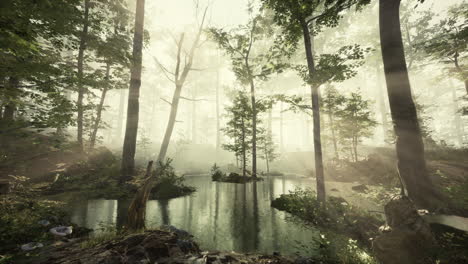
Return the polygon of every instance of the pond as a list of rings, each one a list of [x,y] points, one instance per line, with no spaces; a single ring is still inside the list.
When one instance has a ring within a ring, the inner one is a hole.
[[[284,254],[291,255],[297,252],[303,252],[299,245],[304,244],[313,247],[314,237],[318,237],[318,231],[287,220],[288,215],[271,207],[270,204],[273,199],[298,187],[312,187],[315,183],[314,179],[289,176],[267,178],[263,181],[257,183],[239,184],[212,182],[210,176],[186,176],[186,183],[197,188],[197,192],[192,195],[169,200],[150,200],[147,205],[146,221],[148,227],[157,227],[163,225],[171,225],[189,232],[194,235],[195,239],[203,249],[212,250],[233,250],[239,252],[252,252],[271,253],[278,251]],[[130,201],[105,200],[89,200],[76,203],[71,206],[72,221],[76,224],[97,230],[104,227],[122,226],[126,220],[126,212]]]

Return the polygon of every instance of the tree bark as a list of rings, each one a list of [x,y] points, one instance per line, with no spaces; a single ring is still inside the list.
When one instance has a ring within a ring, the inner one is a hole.
[[[313,131],[314,143],[315,161],[315,165],[317,188],[317,198],[319,202],[324,203],[325,201],[325,190],[324,173],[322,151],[321,141],[319,99],[318,85],[311,85],[312,111],[313,109],[313,124],[314,126]],[[306,55],[308,68],[309,78],[312,78],[315,73],[315,69],[314,60],[312,52],[312,43],[310,31],[307,24],[304,20],[299,22],[301,22],[305,46]]]
[[[424,147],[420,128],[418,122],[416,108],[411,94],[411,90],[408,73],[406,66],[400,26],[399,14],[400,0],[380,0],[379,13],[380,33],[381,47],[388,94],[390,103],[390,107],[396,136],[396,151],[398,162],[398,169],[410,197],[417,205],[426,208],[433,209],[437,208],[442,204],[440,195],[436,192],[427,172],[424,154]]]
[[[145,0],[137,0],[136,8],[135,27],[133,46],[133,52],[131,72],[131,77],[128,100],[127,117],[126,128],[123,147],[121,171],[121,182],[125,181],[129,179],[134,175],[135,163],[135,156],[139,116],[139,99],[141,82],[142,62],[143,39],[144,25],[144,20]]]
[[[77,107],[77,141],[82,151],[84,147],[83,144],[83,123],[84,109],[83,104],[85,89],[83,85],[84,57],[87,44],[88,31],[89,25],[89,18],[90,0],[84,0],[84,19],[82,32],[81,32],[79,49],[77,65],[78,90]]]
[[[245,58],[245,63],[248,70],[249,80],[251,91],[250,89],[251,94],[252,114],[252,177],[257,177],[257,123],[257,116],[256,103],[255,90],[255,86],[253,78],[248,61],[248,57]]]
[[[166,156],[170,141],[171,137],[174,127],[178,110],[178,106],[182,89],[182,85],[176,85],[176,89],[175,89],[171,105],[171,110],[163,141],[161,147],[158,157],[158,161],[164,161],[164,160]]]
[[[242,171],[243,177],[246,177],[246,149],[245,136],[246,138],[245,125],[244,118],[242,116]]]
[[[90,148],[93,149],[95,145],[97,136],[97,134],[101,120],[102,112],[107,92],[109,87],[110,71],[111,66],[109,62],[106,65],[106,78],[107,82],[104,86],[102,92],[99,104],[97,108],[96,117],[93,127],[93,130],[90,139]]]

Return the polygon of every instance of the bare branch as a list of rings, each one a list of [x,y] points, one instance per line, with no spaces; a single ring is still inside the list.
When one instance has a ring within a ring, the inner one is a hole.
[[[172,106],[172,103],[165,99],[161,97],[160,99],[165,102]]]
[[[153,57],[155,61],[161,69],[167,79],[172,82],[175,83],[175,80],[170,77],[169,74],[175,76],[175,74],[171,72],[161,63],[159,61],[156,57]]]
[[[209,101],[206,99],[202,99],[204,98],[198,99],[193,99],[181,96],[180,95],[180,99],[183,99],[189,101]]]

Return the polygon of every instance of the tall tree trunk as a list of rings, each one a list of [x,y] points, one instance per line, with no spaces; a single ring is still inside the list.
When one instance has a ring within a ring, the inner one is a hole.
[[[87,44],[88,33],[89,23],[89,18],[90,0],[84,0],[84,19],[82,32],[81,32],[79,49],[77,65],[78,90],[77,107],[77,140],[80,147],[83,151],[83,122],[84,110],[83,103],[85,90],[83,84],[84,59],[85,52]]]
[[[171,110],[169,118],[164,137],[159,154],[158,159],[158,161],[164,161],[164,160],[166,156],[171,137],[174,127],[178,110],[178,106],[182,89],[182,85],[176,85],[176,88],[174,92],[172,101],[171,106]]]
[[[249,70],[249,78],[250,86],[252,110],[252,177],[257,177],[257,158],[256,160],[257,154],[257,112],[256,107],[255,88],[254,81],[250,71],[250,68],[247,57],[246,60],[246,65]]]
[[[424,147],[420,128],[418,122],[416,108],[411,93],[411,89],[405,59],[400,26],[399,14],[400,0],[380,0],[379,13],[380,33],[381,47],[390,106],[396,137],[396,151],[398,162],[398,169],[410,197],[417,205],[431,209],[437,208],[442,204],[440,195],[436,192],[427,172],[424,154]]]
[[[328,111],[328,115],[332,137],[333,145],[336,159],[339,160],[339,154],[337,145],[337,141],[335,132],[334,123],[333,115],[332,115],[331,111]]]
[[[325,201],[325,190],[324,173],[322,151],[321,141],[319,99],[319,93],[317,85],[311,85],[312,111],[313,109],[313,124],[314,126],[313,131],[314,141],[315,163],[316,176],[317,188],[317,198],[319,202],[324,203]],[[312,50],[312,43],[310,31],[308,26],[305,21],[301,21],[305,46],[309,77],[312,78],[315,73],[315,68],[313,55]]]
[[[15,77],[10,77],[8,81],[7,88],[8,99],[7,103],[4,108],[3,115],[3,120],[7,122],[12,122],[14,119],[15,114],[16,110],[16,105],[14,101],[16,99],[19,87],[19,79]]]
[[[282,154],[284,151],[284,133],[283,126],[284,128],[283,113],[283,103],[281,100],[280,105],[280,150]]]
[[[459,64],[459,56],[460,56],[458,52],[456,52],[454,56],[454,59],[453,60],[457,71],[458,71],[463,74],[463,71]],[[468,93],[468,79],[464,80],[464,82],[467,95]]]
[[[269,162],[268,149],[266,139],[264,143],[265,157],[266,165],[267,169],[267,173],[271,172],[270,171],[269,166]]]
[[[217,70],[216,81],[216,149],[217,157],[218,157],[221,146],[220,121],[220,103],[219,86],[219,70]]]
[[[197,110],[196,103],[197,105],[196,98],[196,92],[195,89],[192,93],[192,129],[191,127],[192,133],[192,143],[195,144],[197,143],[197,122],[196,124],[197,115],[196,108]]]
[[[245,124],[243,116],[242,118],[242,171],[243,177],[246,177],[246,141],[246,137]]]
[[[93,149],[95,145],[97,136],[97,133],[100,125],[102,113],[107,92],[109,87],[110,71],[111,66],[109,62],[106,65],[106,79],[107,83],[104,85],[101,96],[99,104],[97,108],[96,117],[93,127],[93,130],[90,139],[90,148]]]
[[[141,82],[142,62],[143,37],[144,27],[144,20],[145,0],[137,0],[135,23],[135,28],[133,44],[133,58],[131,72],[131,77],[128,100],[127,117],[125,136],[124,140],[122,157],[121,176],[121,182],[129,179],[134,175],[135,161],[134,159],[135,155],[138,129],[139,111],[139,99]]]

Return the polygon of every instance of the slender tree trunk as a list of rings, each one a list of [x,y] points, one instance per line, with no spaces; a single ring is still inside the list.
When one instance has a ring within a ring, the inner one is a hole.
[[[85,90],[83,84],[84,59],[85,52],[87,44],[88,32],[89,22],[89,18],[90,0],[84,0],[84,19],[83,28],[81,33],[79,49],[77,67],[78,88],[77,111],[78,116],[77,117],[77,140],[80,147],[83,151],[84,146],[83,145],[83,122],[84,110],[83,103]]]
[[[257,158],[256,160],[257,154],[257,115],[256,104],[255,91],[255,87],[253,78],[250,73],[250,69],[247,58],[246,60],[246,65],[249,70],[249,77],[251,92],[252,116],[252,177],[257,177]]]
[[[219,85],[219,70],[217,70],[216,83],[216,152],[218,157],[219,153],[221,147],[220,120],[220,106]]]
[[[17,96],[19,83],[19,79],[15,77],[10,77],[8,81],[7,88],[8,92],[7,93],[9,98],[7,103],[4,108],[3,115],[3,120],[7,122],[12,122],[14,119],[15,114],[16,110],[16,106],[14,102]]]
[[[242,168],[243,166],[242,171],[243,177],[246,177],[246,142],[246,137],[245,124],[243,116],[242,118]]]
[[[137,0],[134,37],[133,44],[133,59],[131,71],[131,77],[128,100],[127,117],[126,128],[123,148],[121,172],[122,176],[120,180],[124,181],[129,179],[134,175],[135,163],[135,154],[138,129],[139,111],[139,99],[141,82],[142,60],[143,41],[144,23],[145,0]]]
[[[265,141],[264,146],[265,154],[265,158],[267,170],[267,174],[268,173],[270,172],[269,165],[269,161],[268,150],[266,140]]]
[[[396,137],[396,148],[399,172],[407,190],[410,198],[419,206],[431,209],[437,208],[442,205],[440,195],[436,192],[427,172],[424,154],[424,147],[420,128],[418,122],[416,108],[411,93],[411,89],[405,59],[400,26],[399,14],[400,0],[380,0],[379,13],[380,33],[381,47],[390,106]]]
[[[96,117],[93,127],[93,130],[90,139],[90,148],[93,149],[95,145],[97,136],[97,133],[100,125],[102,113],[107,92],[109,87],[110,71],[111,66],[110,63],[107,63],[106,68],[106,78],[107,82],[103,88],[99,104],[97,108]]]
[[[182,89],[182,85],[176,85],[176,89],[175,89],[171,105],[171,110],[169,118],[164,137],[159,154],[158,159],[158,161],[164,161],[164,160],[166,156],[171,137],[174,127],[178,110],[178,106]]]
[[[280,150],[283,154],[284,150],[284,138],[283,140],[284,134],[282,133],[284,133],[283,129],[284,125],[283,118],[283,103],[281,100],[280,105]]]
[[[197,105],[196,98],[196,93],[197,92],[193,91],[192,96],[192,129],[191,127],[192,133],[192,141],[195,145],[197,142],[197,122],[196,124],[197,115],[196,108],[197,110],[196,103]]]
[[[314,141],[315,163],[316,176],[317,188],[317,198],[319,202],[324,203],[325,201],[325,190],[324,173],[322,151],[321,141],[319,100],[319,93],[317,85],[311,85],[312,108],[313,112],[313,124],[314,126],[313,131]],[[313,55],[312,50],[312,43],[310,31],[308,26],[305,21],[301,21],[305,46],[306,55],[309,74],[309,77],[312,78],[315,73],[315,68]]]
[[[463,71],[459,64],[459,54],[457,51],[454,56],[454,59],[453,59],[455,66],[458,72],[463,73]],[[468,79],[467,78],[464,82],[467,95],[468,93]]]
[[[339,160],[339,154],[337,145],[337,141],[335,132],[334,123],[333,115],[332,115],[331,111],[328,111],[328,115],[332,137],[333,145],[336,159]]]

